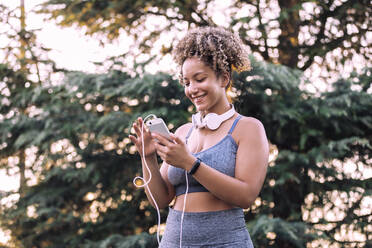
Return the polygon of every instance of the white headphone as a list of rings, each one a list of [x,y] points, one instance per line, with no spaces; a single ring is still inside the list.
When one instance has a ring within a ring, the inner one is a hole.
[[[197,128],[202,128],[206,127],[211,130],[215,130],[226,120],[230,118],[235,114],[235,110],[233,105],[231,103],[231,109],[220,115],[219,115],[215,113],[210,113],[208,114],[203,118],[199,112],[193,115],[192,116],[192,121],[193,125]]]

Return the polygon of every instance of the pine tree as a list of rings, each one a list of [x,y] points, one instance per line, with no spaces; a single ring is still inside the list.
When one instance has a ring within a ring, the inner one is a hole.
[[[128,140],[131,123],[138,117],[153,113],[164,118],[172,131],[190,119],[192,109],[175,77],[163,73],[149,74],[136,73],[134,69],[123,65],[123,71],[111,70],[104,74],[68,73],[63,84],[52,84],[46,79],[31,80],[29,70],[19,70],[20,64],[13,64],[9,61],[0,65],[1,104],[0,111],[0,159],[2,168],[10,169],[9,158],[17,157],[20,150],[35,154],[35,160],[30,158],[35,183],[28,185],[23,196],[1,206],[0,227],[13,231],[10,247],[151,247],[157,246],[154,236],[156,221],[156,212],[149,204],[142,190],[137,190],[132,183],[132,179],[141,173],[139,157]],[[364,172],[371,169],[371,96],[372,68],[367,68],[360,74],[353,73],[349,78],[340,78],[328,92],[311,93],[304,89],[310,84],[300,71],[281,65],[259,62],[252,58],[253,70],[234,76],[235,107],[241,114],[258,118],[264,123],[271,146],[271,159],[267,176],[262,192],[253,206],[246,211],[247,225],[256,247],[305,247],[309,245],[335,245],[347,247],[368,247],[372,238],[370,232],[371,211],[368,204],[371,194],[371,180]],[[109,7],[105,1],[58,1],[62,4],[69,4],[66,13],[76,13],[63,21],[74,23],[77,17],[88,23],[96,17],[86,18],[95,13],[100,16],[100,11],[119,10],[120,1],[113,1]],[[209,22],[208,16],[196,8],[180,8],[181,17]],[[349,8],[349,12],[355,17],[368,12],[368,7],[362,12],[354,12],[365,2],[359,1]],[[282,20],[296,14],[297,5],[290,1],[287,16],[283,13]],[[153,8],[140,1],[136,1],[138,9],[153,12]],[[121,26],[115,22],[107,27],[107,32],[117,32]],[[359,232],[363,240],[348,238],[346,233]],[[17,196],[18,192],[2,192],[3,198],[13,195]],[[335,2],[330,1],[321,8],[328,9]],[[340,6],[349,6],[350,1],[342,2]],[[195,1],[188,1],[190,7],[195,7]],[[243,26],[250,21],[245,19],[240,21]],[[166,215],[165,209],[162,213],[162,223]],[[131,26],[139,16],[134,15]],[[346,8],[338,8],[339,14]],[[100,30],[98,25],[92,34]],[[292,25],[284,20],[283,25]],[[164,2],[164,9],[170,7]],[[38,54],[28,58],[38,58]]]

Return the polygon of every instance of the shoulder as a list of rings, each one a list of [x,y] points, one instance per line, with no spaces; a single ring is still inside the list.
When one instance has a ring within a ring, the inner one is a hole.
[[[245,128],[260,129],[264,129],[264,127],[261,121],[253,117],[249,117],[241,115],[242,116],[240,120],[239,119],[239,124],[240,128]]]
[[[237,124],[236,130],[234,132],[239,142],[244,141],[254,141],[258,139],[262,139],[262,138],[266,139],[266,134],[264,126],[261,121],[253,117],[250,117],[242,116],[238,123]]]
[[[189,131],[192,127],[192,123],[188,123],[184,124],[177,128],[176,132],[175,130],[175,135],[180,137],[184,139],[187,135]]]

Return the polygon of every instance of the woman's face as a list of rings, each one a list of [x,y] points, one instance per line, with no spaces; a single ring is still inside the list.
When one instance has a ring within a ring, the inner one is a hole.
[[[196,107],[197,111],[201,111],[207,113],[212,112],[217,113],[222,112],[227,102],[228,105],[225,89],[230,79],[224,75],[219,77],[217,77],[216,73],[212,69],[199,59],[195,57],[192,57],[185,60],[182,67],[183,87],[184,85],[185,94],[191,101]]]

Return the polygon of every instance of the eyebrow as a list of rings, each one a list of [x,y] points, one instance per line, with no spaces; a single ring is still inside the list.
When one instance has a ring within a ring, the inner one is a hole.
[[[200,72],[197,72],[191,76],[194,78],[201,74],[207,74],[207,73],[203,71],[198,71]],[[183,76],[184,81],[185,79],[189,79],[187,77]]]

